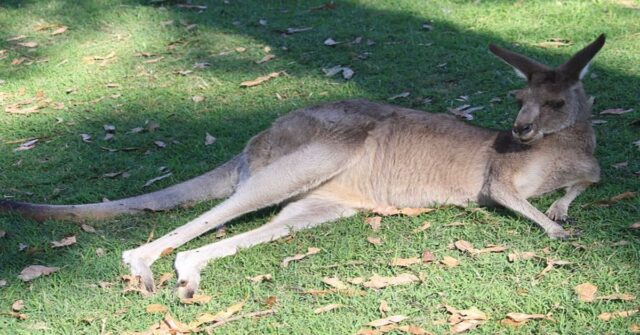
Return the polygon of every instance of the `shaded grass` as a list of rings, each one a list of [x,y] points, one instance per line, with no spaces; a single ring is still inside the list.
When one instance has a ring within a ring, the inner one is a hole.
[[[9,233],[0,242],[0,276],[10,284],[0,289],[0,310],[8,310],[13,300],[24,299],[29,320],[21,321],[0,315],[0,334],[32,334],[41,322],[49,328],[44,333],[100,333],[102,326],[114,334],[146,328],[161,317],[144,313],[147,303],[164,303],[178,319],[188,321],[204,311],[217,311],[246,298],[245,311],[264,310],[266,297],[277,296],[275,316],[240,320],[219,329],[219,333],[354,334],[364,324],[381,316],[377,310],[381,298],[388,301],[394,314],[402,314],[433,333],[444,333],[448,327],[433,322],[448,317],[441,304],[464,308],[477,306],[492,318],[475,333],[620,333],[639,321],[637,317],[603,322],[596,318],[601,312],[637,307],[637,302],[578,303],[571,288],[589,280],[604,293],[640,292],[638,233],[626,228],[640,217],[637,197],[608,208],[582,207],[586,203],[640,187],[634,172],[640,170],[639,150],[630,143],[638,139],[638,104],[640,97],[639,12],[614,2],[561,2],[443,1],[423,2],[344,1],[334,11],[308,11],[323,2],[212,1],[204,14],[134,1],[58,1],[8,2],[0,5],[0,49],[8,50],[0,65],[1,92],[12,94],[0,100],[2,107],[44,91],[46,97],[65,103],[65,110],[44,109],[30,116],[0,115],[0,188],[4,195],[35,202],[72,203],[113,199],[158,189],[209,170],[238,153],[249,138],[284,113],[318,102],[357,97],[379,101],[408,90],[411,96],[392,103],[436,112],[461,103],[454,98],[468,94],[471,104],[486,106],[473,123],[494,128],[508,128],[517,110],[505,93],[523,85],[510,70],[485,50],[489,42],[511,47],[555,66],[603,31],[609,40],[592,65],[594,76],[584,82],[588,92],[597,96],[595,112],[612,107],[636,108],[634,113],[606,118],[608,124],[597,126],[599,144],[597,155],[603,169],[603,182],[586,191],[569,211],[585,234],[575,244],[549,241],[536,227],[506,211],[492,209],[486,214],[447,207],[419,218],[385,218],[380,234],[385,244],[373,247],[365,239],[373,233],[362,224],[364,215],[296,234],[293,239],[259,246],[211,263],[203,272],[202,292],[215,298],[205,306],[185,306],[178,303],[168,288],[147,299],[122,294],[117,276],[127,273],[118,260],[122,251],[143,243],[153,229],[156,237],[197,216],[215,203],[202,204],[192,209],[91,223],[100,233],[89,235],[70,223],[46,222],[40,225],[12,215],[0,216],[0,228]],[[369,292],[360,298],[340,295],[305,296],[299,290],[323,288],[323,276],[351,277],[395,274],[407,271],[425,274],[423,283]],[[470,257],[448,248],[449,243],[462,238],[477,245],[503,244],[520,251],[549,250],[548,258],[572,261],[572,266],[556,268],[540,280],[535,280],[545,261],[508,262],[502,253]],[[391,258],[418,256],[424,250],[461,259],[460,267],[448,269],[433,265],[401,270],[386,265]],[[531,322],[516,330],[498,324],[507,312],[552,313],[555,321]],[[58,273],[23,285],[14,277],[29,263],[63,267]],[[256,228],[278,211],[269,209],[236,220],[227,230],[228,235]],[[283,258],[306,250],[310,245],[322,248],[324,252],[284,269],[278,265]],[[357,72],[351,81],[324,77],[321,68],[339,64],[350,66]],[[242,90],[238,83],[281,69],[289,74],[255,88]],[[45,137],[35,149],[15,153],[8,141],[33,137]],[[69,25],[69,32],[55,37],[32,28],[44,22]],[[544,50],[533,45],[552,37],[570,38],[572,47]],[[50,250],[48,243],[70,233],[78,234],[79,243],[69,248]],[[32,52],[14,45],[7,38],[24,33],[41,45]],[[331,49],[321,44],[328,36],[345,43],[359,36],[375,41],[375,45],[343,43]],[[160,165],[172,169],[174,176],[145,189],[141,185],[158,174]],[[160,129],[154,133],[126,134],[129,129],[143,125],[146,120],[159,121]],[[335,312],[314,316],[312,309],[333,301],[347,306]],[[253,286],[244,277],[272,272],[275,281]],[[154,273],[172,272],[173,255],[156,262]],[[115,141],[102,142],[102,125],[117,125]],[[186,250],[218,240],[213,233],[185,245]],[[314,27],[311,31],[285,36],[275,31],[291,27]],[[147,51],[165,59],[151,65],[135,53]],[[265,45],[278,57],[264,65],[254,63],[265,55]],[[127,170],[129,178],[104,179],[101,174]],[[13,66],[10,61],[24,55],[35,62],[31,65]],[[129,152],[105,152],[99,146],[140,148]],[[433,227],[418,235],[410,232],[426,219]],[[114,52],[116,56],[102,67],[99,60],[84,60]],[[547,208],[557,194],[534,201],[539,208]],[[217,137],[215,146],[203,146],[205,131]],[[34,253],[18,252],[19,242],[37,248]],[[91,145],[80,141],[81,132],[94,135]],[[117,282],[107,290],[96,287],[98,281]],[[617,170],[609,165],[628,160],[628,168]],[[203,95],[206,101],[197,104],[190,100],[192,95]],[[153,140],[166,141],[168,148],[156,149]],[[197,61],[211,64],[206,69],[192,69]],[[199,25],[188,33],[180,21]],[[454,220],[468,223],[460,227],[445,226]],[[612,248],[611,243],[625,239],[629,244]],[[425,21],[433,25],[433,32],[420,28]],[[193,70],[189,76],[176,75],[176,71]],[[104,248],[106,255],[98,258],[96,248]],[[428,96],[434,101],[428,106],[421,101]],[[366,262],[360,265],[345,265],[353,260]],[[266,28],[257,23],[260,18],[268,21]],[[504,101],[489,103],[496,95]],[[114,81],[120,88],[105,88]],[[14,96],[24,87],[24,96]]]

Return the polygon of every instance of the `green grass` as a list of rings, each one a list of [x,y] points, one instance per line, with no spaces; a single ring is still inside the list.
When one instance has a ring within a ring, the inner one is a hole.
[[[596,99],[594,114],[609,107],[635,108],[631,114],[603,117],[608,123],[596,127],[603,180],[580,196],[569,211],[584,234],[575,243],[550,241],[532,223],[498,208],[485,213],[447,207],[418,218],[386,217],[379,235],[385,244],[375,247],[365,240],[373,233],[363,224],[364,214],[297,234],[290,240],[262,245],[211,263],[203,272],[201,292],[214,298],[203,306],[182,306],[168,288],[149,298],[122,294],[118,277],[128,272],[120,263],[121,251],[143,244],[153,229],[157,237],[192,219],[215,203],[202,204],[191,209],[90,223],[100,231],[90,235],[71,223],[50,221],[40,224],[13,215],[0,216],[0,228],[8,233],[0,242],[0,277],[9,283],[0,289],[0,334],[95,334],[145,330],[162,316],[144,313],[148,303],[164,303],[178,320],[189,321],[204,311],[215,312],[246,298],[245,312],[266,309],[265,299],[276,295],[277,314],[254,320],[243,318],[215,330],[225,334],[352,334],[379,316],[380,299],[388,301],[394,314],[408,315],[411,322],[437,334],[447,332],[448,326],[433,323],[449,316],[440,305],[447,304],[461,309],[476,306],[492,318],[473,333],[621,334],[640,321],[638,316],[605,322],[597,319],[599,313],[636,308],[638,301],[579,303],[572,288],[587,281],[597,285],[603,295],[618,292],[640,294],[640,234],[627,228],[640,219],[640,203],[637,197],[606,208],[582,207],[589,202],[640,189],[640,150],[631,143],[640,139],[638,122],[640,105],[640,3],[631,1],[338,1],[336,10],[310,11],[324,1],[209,1],[205,12],[178,9],[167,1],[165,6],[130,0],[42,1],[3,1],[0,8],[0,73],[0,108],[34,96],[39,92],[66,107],[62,110],[46,108],[28,116],[0,113],[0,188],[2,195],[25,201],[67,204],[120,198],[166,187],[209,170],[238,153],[250,137],[290,110],[320,102],[356,97],[385,102],[388,97],[408,90],[412,95],[392,103],[439,113],[459,104],[455,98],[468,94],[471,104],[485,106],[472,123],[493,128],[508,129],[518,109],[506,93],[523,85],[508,67],[487,52],[488,42],[510,47],[555,66],[604,31],[608,42],[595,60],[584,86]],[[316,296],[299,295],[298,290],[325,288],[321,278],[389,275],[406,271],[425,274],[423,283],[367,292],[365,296],[326,295]],[[574,265],[556,268],[539,280],[535,280],[545,261],[508,262],[504,253],[469,257],[446,247],[460,238],[480,246],[500,244],[519,251],[550,250],[546,257],[571,261]],[[450,269],[435,265],[420,265],[403,271],[386,265],[391,258],[419,256],[424,249],[461,259],[461,266]],[[227,230],[228,235],[256,228],[278,212],[269,208],[234,221]],[[509,312],[552,313],[554,321],[532,321],[520,328],[510,328],[498,322]],[[15,276],[30,263],[62,267],[56,274],[23,284]],[[357,74],[349,81],[323,76],[322,68],[339,64],[351,67]],[[283,258],[304,251],[311,245],[324,251],[285,269],[278,265]],[[285,71],[289,74],[253,88],[240,88],[239,83],[275,71]],[[25,322],[2,314],[17,298],[25,301]],[[49,243],[71,233],[78,234],[78,244],[62,249],[50,249]],[[40,45],[31,51],[4,40],[22,33]],[[535,44],[555,37],[569,39],[573,45],[555,49],[538,48]],[[34,149],[15,153],[13,141],[35,137],[43,138]],[[127,134],[129,129],[143,125],[147,119],[160,123],[160,129],[154,133]],[[159,166],[168,166],[175,175],[148,188],[141,187],[147,180],[160,175]],[[64,24],[70,29],[60,36],[50,36],[51,30],[34,31],[36,24]],[[173,255],[161,258],[152,268],[157,275],[172,271]],[[312,310],[327,303],[343,303],[343,309],[315,316]],[[272,272],[273,283],[251,284],[245,277]],[[104,143],[102,126],[108,123],[118,127],[114,141]],[[186,250],[218,240],[210,233],[184,246]],[[149,52],[165,58],[156,63],[146,64],[136,52]],[[313,27],[311,31],[285,36],[276,31],[292,27]],[[117,171],[129,171],[130,178],[105,179],[100,175]],[[533,201],[542,210],[553,202],[557,194]],[[254,63],[265,55],[266,45],[277,58],[264,64]],[[425,233],[411,233],[425,219],[434,223]],[[116,53],[104,66],[86,59]],[[106,152],[99,147],[137,147],[135,151]],[[203,146],[205,131],[217,137],[215,145]],[[25,56],[33,64],[11,65],[12,60]],[[329,36],[342,43],[332,48],[322,44]],[[93,134],[93,143],[82,143],[80,133]],[[610,164],[628,160],[628,168],[614,169]],[[116,283],[106,290],[96,286],[101,280]],[[19,242],[30,245],[32,252],[17,251]],[[206,69],[192,69],[197,61],[211,64]],[[164,150],[154,147],[154,139],[168,143]],[[468,223],[459,227],[445,226],[454,220]],[[200,104],[190,100],[195,94],[206,97]],[[359,36],[365,37],[362,44],[347,43]],[[185,77],[176,73],[183,69],[194,71]],[[103,248],[107,255],[96,257],[96,248]],[[421,28],[426,21],[434,27],[430,32]],[[198,24],[188,33],[182,24]],[[110,82],[121,84],[121,88],[106,88]],[[489,103],[492,97],[501,97],[503,102]],[[352,260],[365,261],[358,265],[345,265]],[[426,97],[433,99],[429,106],[421,102]],[[627,245],[611,246],[622,239]],[[357,58],[368,51],[367,60]]]

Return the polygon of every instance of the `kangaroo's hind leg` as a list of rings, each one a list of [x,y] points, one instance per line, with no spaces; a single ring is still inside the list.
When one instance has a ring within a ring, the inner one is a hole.
[[[322,143],[310,143],[280,157],[252,172],[250,176],[239,185],[234,193],[229,198],[197,218],[154,241],[123,253],[123,260],[130,268],[133,275],[140,276],[147,290],[152,291],[154,287],[152,273],[150,269],[151,264],[160,257],[162,251],[168,248],[174,249],[204,233],[221,225],[243,214],[281,202],[299,194],[303,193],[338,174],[348,166],[349,159],[353,157],[353,151]]]
[[[238,250],[274,240],[287,235],[292,231],[296,231],[313,227],[322,223],[353,215],[358,211],[333,201],[309,197],[289,204],[270,222],[258,228],[203,247],[178,253],[175,263],[175,267],[178,273],[178,293],[181,298],[192,297],[199,285],[201,271],[209,261],[215,259],[235,254]]]

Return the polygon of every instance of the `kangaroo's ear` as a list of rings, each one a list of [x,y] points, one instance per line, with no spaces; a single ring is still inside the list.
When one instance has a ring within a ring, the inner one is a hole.
[[[563,72],[566,78],[570,81],[577,81],[583,78],[588,71],[589,63],[592,59],[603,46],[605,42],[605,35],[601,34],[596,40],[578,52],[564,64],[560,66],[557,70]]]
[[[516,74],[526,80],[530,80],[534,73],[545,72],[552,71],[549,67],[527,57],[492,44],[489,45],[489,50],[498,57],[513,67],[516,72]]]

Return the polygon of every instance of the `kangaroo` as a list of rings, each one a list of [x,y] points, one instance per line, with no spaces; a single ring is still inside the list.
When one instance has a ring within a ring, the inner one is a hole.
[[[37,220],[54,219],[84,220],[109,218],[117,215],[166,210],[181,204],[214,199],[226,199],[194,220],[151,242],[123,253],[122,257],[132,274],[138,276],[148,291],[154,291],[153,277],[150,267],[165,249],[178,247],[202,234],[246,213],[286,201],[280,213],[262,227],[199,248],[178,253],[174,264],[178,274],[178,295],[190,298],[199,286],[201,270],[210,260],[235,254],[238,250],[283,237],[293,231],[305,229],[379,207],[423,207],[438,204],[464,205],[473,202],[483,205],[501,205],[537,223],[551,239],[570,236],[556,221],[565,221],[570,203],[591,184],[599,181],[600,168],[593,154],[596,143],[590,120],[592,103],[585,94],[581,81],[591,60],[605,43],[605,35],[600,36],[558,68],[551,68],[527,57],[491,44],[490,51],[511,66],[528,84],[515,95],[521,106],[511,131],[498,131],[469,125],[449,115],[431,113],[361,100],[341,101],[300,109],[277,119],[271,127],[252,138],[241,153],[223,165],[203,175],[157,192],[104,203],[77,205],[46,205],[4,201],[0,205],[1,211],[12,211]],[[561,188],[565,189],[565,194],[551,205],[545,215],[526,200]]]

